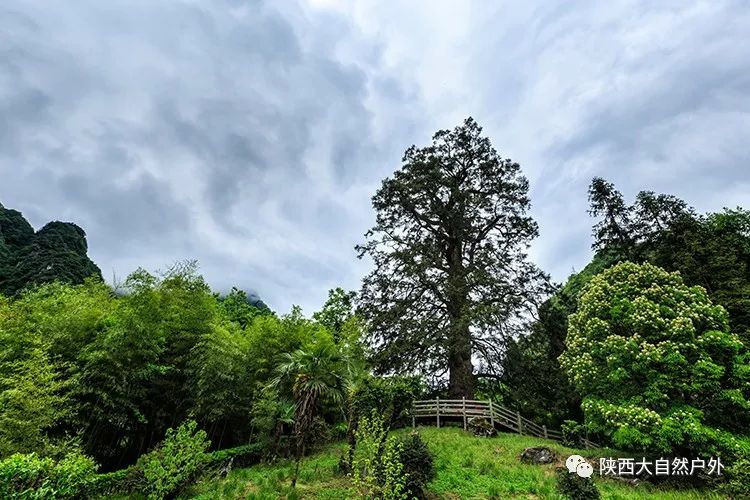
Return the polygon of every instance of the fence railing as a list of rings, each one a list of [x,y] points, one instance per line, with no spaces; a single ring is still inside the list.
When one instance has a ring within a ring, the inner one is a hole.
[[[489,420],[493,428],[500,426],[523,435],[529,435],[559,441],[563,441],[563,435],[560,430],[550,429],[544,425],[540,425],[521,415],[520,412],[511,410],[490,400],[486,401],[459,399],[443,399],[437,398],[433,400],[422,400],[414,401],[411,414],[412,418],[412,427],[416,426],[416,419],[434,418],[437,426],[441,427],[441,418],[462,418],[464,429],[467,429],[469,419],[475,417],[483,417]],[[587,448],[596,448],[598,444],[583,438],[580,443]]]

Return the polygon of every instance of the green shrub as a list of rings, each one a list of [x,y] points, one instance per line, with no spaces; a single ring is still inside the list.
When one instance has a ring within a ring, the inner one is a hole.
[[[342,440],[346,438],[347,432],[347,424],[343,422],[340,422],[331,427],[331,433],[332,439],[337,440]]]
[[[324,419],[318,416],[315,416],[308,431],[307,444],[309,451],[312,452],[319,450],[327,444],[331,442],[332,435],[331,428]]]
[[[233,467],[245,467],[257,463],[261,458],[264,451],[264,443],[254,443],[215,451],[207,454],[206,461],[207,465],[225,465],[229,460],[233,460]]]
[[[15,454],[5,459],[0,462],[0,498],[6,499],[25,498],[35,498],[40,499],[53,498],[57,499],[78,498],[84,497],[89,491],[95,481],[96,465],[92,459],[76,451],[70,453],[57,462],[50,458],[42,458],[34,454]]]
[[[561,430],[563,435],[563,439],[562,443],[566,446],[575,448],[579,446],[583,437],[585,437],[585,426],[572,420],[565,420],[561,426]]]
[[[484,417],[477,416],[469,419],[468,422],[468,429],[476,436],[486,437],[490,437],[495,436],[497,432],[491,421]]]
[[[592,478],[583,478],[574,473],[570,473],[566,468],[558,468],[556,473],[557,477],[557,489],[567,500],[596,500],[601,498]]]
[[[409,413],[413,402],[423,391],[422,383],[418,377],[406,377],[395,376],[391,377],[368,377],[361,381],[349,394],[349,407],[350,419],[356,423],[361,417],[370,415],[373,410],[382,415],[387,415],[388,419],[385,423],[389,428],[404,424]]]
[[[130,494],[136,492],[144,491],[146,488],[146,482],[141,469],[136,466],[132,466],[125,469],[99,474],[96,475],[90,490],[92,497],[98,498],[103,497],[105,498],[118,495]]]
[[[433,463],[433,456],[426,444],[417,432],[413,432],[401,439],[401,451],[399,460],[403,465],[406,476],[405,490],[409,498],[424,498],[424,491],[425,487],[430,480],[434,478],[435,474]]]
[[[399,500],[407,498],[406,487],[407,478],[401,458],[402,444],[394,437],[387,438],[388,430],[382,416],[373,411],[370,416],[364,416],[360,418],[359,426],[356,432],[356,447],[353,454],[352,468],[349,475],[361,498],[369,499],[376,498],[387,500]]]
[[[138,459],[137,467],[141,469],[146,482],[146,491],[148,498],[161,499],[178,492],[193,480],[207,463],[208,455],[205,453],[210,444],[206,437],[205,431],[199,430],[195,421],[188,420],[175,429],[168,429],[164,441],[154,450]]]
[[[291,432],[294,421],[294,414],[295,406],[293,402],[283,398],[277,390],[268,389],[261,392],[261,396],[254,401],[250,413],[250,423],[252,427],[255,441],[264,443],[264,455],[270,460],[287,454],[289,450],[282,446],[285,437]]]
[[[678,273],[671,273],[650,264],[639,265],[627,262],[616,265],[594,277],[587,285],[579,300],[578,311],[570,316],[566,350],[560,358],[560,363],[579,393],[586,395],[582,404],[587,428],[608,438],[617,448],[686,456],[719,454],[725,459],[740,458],[738,452],[743,446],[740,436],[750,424],[750,352],[737,335],[729,332],[728,316],[725,308],[712,304],[703,288],[686,286]]]
[[[721,485],[721,490],[731,498],[750,498],[750,458],[735,461],[724,470],[725,483]]]

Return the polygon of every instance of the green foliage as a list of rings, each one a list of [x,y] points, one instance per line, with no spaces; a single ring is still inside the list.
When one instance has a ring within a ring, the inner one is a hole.
[[[292,489],[296,485],[297,473],[302,458],[314,429],[314,424],[321,402],[338,406],[343,402],[346,391],[352,380],[357,374],[349,357],[339,349],[330,336],[320,336],[303,350],[298,350],[291,353],[284,353],[280,356],[276,371],[277,376],[270,382],[269,387],[284,392],[291,392],[295,402],[294,423],[295,457],[296,464],[292,484]]]
[[[6,499],[24,498],[45,499],[70,499],[81,498],[88,494],[95,482],[96,465],[93,460],[77,452],[71,452],[58,462],[50,458],[43,458],[34,453],[28,454],[14,454],[0,462],[0,497]]]
[[[262,392],[258,399],[254,401],[250,416],[250,422],[256,439],[263,443],[267,457],[273,458],[287,451],[281,449],[281,440],[286,430],[291,429],[294,423],[295,406],[293,401],[282,398],[278,390],[270,389]]]
[[[128,277],[125,284],[130,293],[119,300],[108,325],[80,354],[81,383],[76,396],[81,403],[78,410],[86,429],[84,443],[89,451],[106,463],[118,465],[123,461],[130,462],[164,436],[165,431],[174,422],[184,420],[189,415],[192,396],[191,361],[196,343],[217,331],[216,300],[203,280],[197,273],[194,263],[178,264],[158,277],[139,269]],[[136,435],[145,439],[133,440]]]
[[[258,316],[271,313],[267,306],[261,301],[252,303],[246,292],[235,287],[233,287],[228,295],[220,299],[220,307],[224,317],[228,320],[237,323],[242,328],[246,328]]]
[[[570,276],[566,283],[539,307],[537,320],[531,323],[529,334],[510,341],[503,363],[503,372],[498,384],[486,383],[490,395],[499,394],[504,404],[515,408],[523,414],[552,428],[559,427],[565,419],[583,419],[580,408],[581,398],[565,375],[558,359],[565,349],[568,329],[568,316],[576,311],[578,298],[585,285],[596,275],[617,262],[607,253],[599,252],[583,270]]]
[[[593,229],[594,242],[592,248],[599,250],[605,250],[620,257],[627,258],[634,243],[630,230],[632,214],[620,193],[615,189],[614,185],[601,178],[594,178],[589,188],[590,215],[601,218],[601,221],[596,224]]]
[[[529,215],[528,182],[517,163],[502,158],[474,120],[468,117],[459,127],[436,132],[430,145],[420,148],[412,145],[404,154],[402,167],[390,178],[385,179],[373,198],[373,206],[377,213],[376,225],[366,233],[367,242],[357,248],[361,257],[367,255],[373,259],[374,270],[364,278],[359,300],[359,311],[370,327],[370,339],[379,373],[420,371],[434,379],[447,370],[450,394],[473,398],[475,387],[472,359],[477,359],[496,367],[505,340],[525,306],[547,290],[546,276],[527,259],[526,247],[538,234],[537,225]]]
[[[424,498],[427,483],[434,478],[435,472],[433,461],[433,457],[427,445],[418,432],[411,432],[405,437],[401,438],[400,445],[400,454],[397,460],[403,464],[403,471],[406,476],[405,490],[408,498]]]
[[[407,482],[407,476],[400,458],[403,451],[403,444],[394,437],[388,437],[388,428],[383,418],[373,411],[370,416],[364,416],[360,418],[359,426],[356,432],[357,443],[353,456],[352,469],[349,475],[360,497],[368,499],[379,498],[391,500],[407,498],[406,486]]]
[[[736,461],[725,469],[724,473],[725,477],[725,482],[720,485],[721,491],[726,494],[731,498],[750,498],[750,458],[745,458]],[[745,456],[750,457],[750,452]]]
[[[308,432],[308,447],[310,451],[318,451],[330,443],[332,438],[332,433],[331,426],[320,416],[315,416],[313,419]]]
[[[0,351],[0,458],[15,453],[48,452],[50,446],[47,431],[62,419],[65,398],[59,395],[62,386],[45,352],[38,346],[26,350],[21,359],[9,354],[7,350]]]
[[[161,499],[178,492],[195,477],[206,464],[208,460],[206,452],[211,443],[206,439],[206,431],[198,430],[196,421],[186,421],[176,429],[168,429],[164,440],[156,449],[140,458],[138,464],[146,481],[146,492],[149,498]]]
[[[590,429],[608,435],[617,447],[665,453],[720,453],[726,458],[734,457],[743,445],[740,436],[750,426],[748,351],[736,335],[729,333],[727,313],[721,306],[713,306],[702,288],[686,286],[679,275],[648,264],[623,263],[607,270],[592,279],[581,296],[578,311],[571,316],[566,352],[561,356],[561,364],[580,393],[586,395],[583,404],[586,422]]]
[[[662,232],[651,245],[642,245],[641,258],[671,271],[679,271],[686,283],[704,287],[709,292],[709,298],[715,303],[723,306],[728,311],[731,331],[736,332],[746,344],[750,344],[750,211],[738,208],[691,218],[684,218],[671,226],[669,231]]]
[[[586,429],[585,425],[572,420],[567,420],[562,423],[561,429],[563,436],[562,442],[567,446],[573,447],[578,446],[581,442],[582,438],[585,438]]]
[[[592,478],[583,478],[574,473],[570,473],[566,468],[558,468],[556,472],[557,484],[557,489],[566,499],[573,500],[599,500],[601,496]]]
[[[135,465],[132,465],[126,468],[96,475],[89,491],[90,495],[95,498],[102,498],[116,497],[120,495],[128,495],[145,491],[147,488],[146,481],[141,468]]]
[[[298,309],[280,317],[269,313],[257,314],[244,293],[236,290],[222,300],[212,293],[192,262],[178,264],[156,276],[141,269],[131,274],[123,284],[125,294],[117,296],[109,286],[93,278],[79,285],[49,283],[28,290],[13,298],[0,297],[0,438],[0,457],[19,452],[53,453],[57,445],[69,436],[79,436],[84,450],[109,470],[129,465],[160,441],[169,427],[188,418],[196,419],[218,447],[235,446],[255,438],[250,415],[258,416],[263,405],[262,392],[274,375],[280,355],[326,343],[332,352],[348,362],[342,364],[347,379],[362,371],[364,357],[360,341],[361,327],[353,317],[344,323],[337,344],[328,330],[318,322],[303,317]],[[290,416],[275,412],[280,421],[273,422],[269,444],[281,442],[291,429]],[[327,426],[341,416],[340,404],[323,397],[317,407]],[[277,394],[278,401],[293,401],[293,383],[288,383]]]
[[[257,379],[253,370],[253,347],[252,338],[244,333],[235,322],[217,322],[212,325],[210,333],[203,334],[192,349],[193,355],[188,363],[190,391],[194,399],[191,414],[205,426],[216,430],[212,435],[220,447],[227,437],[231,443],[247,436],[248,414],[253,407],[253,400],[257,395]],[[217,430],[228,428],[235,434],[231,436],[224,436],[223,432]]]
[[[703,215],[699,215],[683,201],[670,195],[641,191],[632,205],[626,205],[622,196],[612,184],[602,179],[594,179],[589,190],[590,213],[599,220],[594,227],[594,247],[598,250],[592,261],[579,273],[575,274],[548,300],[539,308],[537,321],[532,324],[528,335],[510,343],[503,364],[501,384],[485,383],[489,394],[501,396],[506,405],[513,406],[549,426],[557,426],[565,419],[581,419],[580,398],[564,376],[557,359],[564,349],[567,330],[567,317],[576,312],[578,298],[583,287],[592,277],[620,261],[649,262],[670,271],[679,271],[686,284],[704,286],[713,303],[724,306],[729,314],[730,330],[738,334],[747,346],[750,342],[750,211],[738,209]]]
[[[231,460],[233,461],[233,465],[238,467],[245,466],[258,462],[265,448],[264,443],[254,443],[235,447],[218,450],[207,454],[206,463],[210,465],[224,464]]]
[[[334,339],[337,340],[345,324],[354,314],[354,301],[356,296],[356,292],[348,292],[339,287],[329,290],[328,298],[320,311],[313,314],[313,319],[323,325],[334,335]]]
[[[594,247],[610,261],[628,260],[640,263],[649,262],[670,271],[679,271],[687,284],[705,287],[714,303],[724,306],[728,311],[732,330],[746,340],[750,340],[750,211],[741,208],[703,215],[698,214],[682,200],[670,195],[640,191],[632,205],[626,206],[622,196],[611,183],[595,177],[589,190],[591,206],[590,214],[601,219],[594,227]]]
[[[408,376],[375,377],[369,376],[361,379],[354,385],[348,395],[349,417],[350,421],[356,426],[357,421],[363,416],[369,416],[372,411],[377,411],[386,416],[386,422],[389,427],[403,424],[408,416],[413,401],[423,393],[424,387],[419,377]]]
[[[58,281],[67,283],[80,284],[89,276],[101,277],[100,269],[87,257],[87,245],[84,231],[73,223],[51,222],[35,233],[19,211],[7,209],[0,205],[0,294],[13,295],[31,285]]]

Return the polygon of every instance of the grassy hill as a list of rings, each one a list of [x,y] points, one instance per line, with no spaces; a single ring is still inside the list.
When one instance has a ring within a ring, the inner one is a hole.
[[[600,457],[624,455],[611,450],[575,450],[547,440],[511,434],[502,434],[494,438],[477,438],[458,428],[446,428],[420,427],[419,431],[433,453],[436,476],[427,489],[433,499],[563,499],[555,490],[555,467],[561,466],[569,455],[576,453],[595,461]],[[348,479],[338,472],[337,465],[345,444],[331,445],[324,451],[308,458],[303,462],[296,491],[292,492],[288,487],[292,464],[284,461],[270,465],[259,465],[243,469],[235,469],[224,479],[203,481],[188,491],[186,497],[202,499],[233,499],[237,498],[260,499],[296,498],[337,499],[354,498]],[[673,490],[659,489],[649,484],[630,485],[617,480],[597,478],[595,480],[603,498],[630,500],[635,499],[696,500],[724,498],[705,490]],[[548,446],[559,456],[558,464],[528,465],[520,463],[519,457],[524,448],[531,446]],[[409,432],[405,429],[396,432]]]

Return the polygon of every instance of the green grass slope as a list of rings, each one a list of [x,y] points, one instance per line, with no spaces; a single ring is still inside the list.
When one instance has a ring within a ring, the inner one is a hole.
[[[477,438],[458,428],[419,427],[419,431],[433,453],[436,476],[427,489],[433,499],[564,499],[556,492],[554,471],[556,466],[562,466],[567,456],[576,453],[595,461],[602,456],[625,456],[611,450],[577,450],[565,447],[556,442],[513,434],[502,434],[494,438]],[[233,470],[225,479],[203,481],[187,492],[186,498],[211,499],[271,499],[286,498],[345,499],[355,497],[348,480],[337,472],[337,465],[345,444],[338,444],[303,460],[296,492],[288,487],[293,464],[288,461]],[[704,490],[673,490],[659,489],[649,484],[632,485],[612,479],[594,478],[603,498],[628,500],[633,499],[697,500],[724,498]],[[532,446],[547,446],[559,456],[559,463],[546,465],[527,465],[521,463],[519,457],[523,449]],[[397,432],[410,432],[406,429]]]

